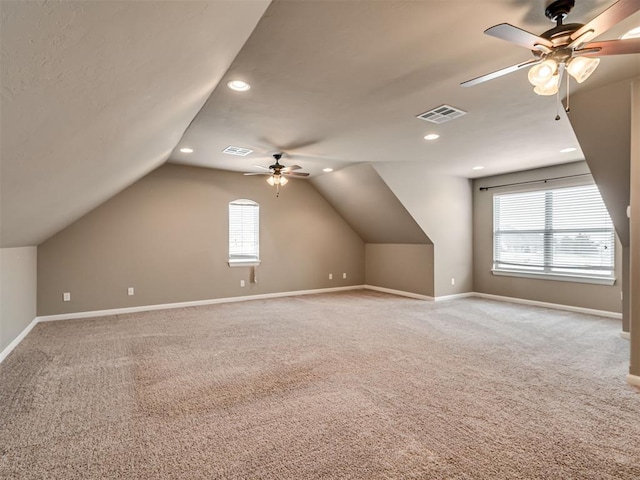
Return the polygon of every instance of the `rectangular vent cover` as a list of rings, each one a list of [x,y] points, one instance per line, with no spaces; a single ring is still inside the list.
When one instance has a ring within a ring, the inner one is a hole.
[[[461,116],[465,115],[467,112],[448,105],[442,105],[438,107],[421,114],[417,116],[417,118],[434,123],[439,124],[452,120]]]
[[[253,152],[253,150],[248,149],[240,147],[232,146],[227,146],[223,151],[223,153],[239,156],[246,156],[249,154]]]

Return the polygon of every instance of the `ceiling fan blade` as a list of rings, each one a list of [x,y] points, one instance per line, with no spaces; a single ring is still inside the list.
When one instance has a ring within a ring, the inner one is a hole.
[[[597,37],[615,25],[640,9],[640,2],[637,0],[619,0],[592,20],[574,32],[570,37],[572,43],[589,32],[589,36],[585,40]],[[572,45],[574,48],[576,45]]]
[[[538,36],[526,31],[507,23],[502,23],[489,28],[484,33],[491,36],[519,45],[532,50],[548,50],[553,48],[553,43],[545,38]]]
[[[257,168],[268,170],[271,170],[269,169],[271,168],[260,165],[254,164],[253,166]]]
[[[309,173],[301,172],[282,172],[283,175],[290,176],[305,177],[309,176]]]
[[[242,174],[248,176],[259,175],[271,175],[271,173],[269,172],[246,172]]]
[[[574,55],[579,56],[594,56],[596,57],[609,55],[630,54],[635,54],[640,53],[640,38],[631,38],[633,39],[617,40],[612,40],[597,42],[592,42],[585,45],[579,50],[574,50]]]
[[[540,63],[543,59],[534,59],[519,64],[513,65],[491,73],[480,76],[462,83],[460,85],[464,87],[468,87],[476,85],[499,77],[508,74],[512,73],[520,69]]]
[[[283,172],[288,172],[294,170],[298,170],[302,168],[301,166],[297,165],[290,165],[292,166],[288,166],[282,169]]]

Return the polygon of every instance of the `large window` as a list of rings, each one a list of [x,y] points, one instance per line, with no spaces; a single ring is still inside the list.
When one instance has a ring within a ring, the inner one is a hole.
[[[238,199],[229,203],[229,265],[257,265],[259,262],[259,206],[256,202],[245,199]]]
[[[615,235],[613,225],[596,186],[592,185],[505,194],[495,194],[494,199],[494,274],[545,275],[559,277],[576,277],[585,281],[600,281],[613,284]]]

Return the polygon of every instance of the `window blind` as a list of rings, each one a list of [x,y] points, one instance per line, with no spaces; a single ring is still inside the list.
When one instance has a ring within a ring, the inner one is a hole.
[[[236,200],[229,203],[229,260],[258,260],[259,256],[259,205],[251,200]]]
[[[612,277],[614,272],[615,246],[615,234],[612,222],[596,186],[591,185],[518,193],[494,195],[494,269],[572,275]]]

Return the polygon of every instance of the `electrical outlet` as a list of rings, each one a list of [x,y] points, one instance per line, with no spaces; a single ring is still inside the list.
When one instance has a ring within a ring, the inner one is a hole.
[[[455,285],[455,278],[451,278],[451,285]]]
[[[64,293],[63,294],[63,301],[65,302],[69,302],[70,300],[70,292],[66,292]]]
[[[329,280],[332,280],[333,278],[333,277],[332,273],[329,273]]]
[[[345,271],[342,276],[343,279],[346,279],[347,278],[347,274]]]
[[[240,287],[245,287],[245,280],[240,280]]]
[[[128,290],[128,294],[129,296],[133,296],[134,294],[134,287],[129,287]]]

